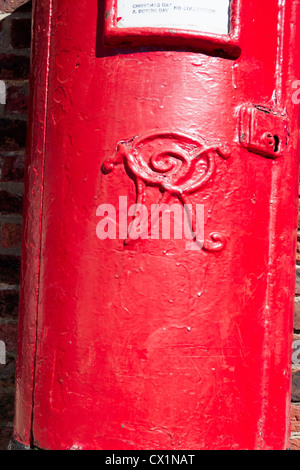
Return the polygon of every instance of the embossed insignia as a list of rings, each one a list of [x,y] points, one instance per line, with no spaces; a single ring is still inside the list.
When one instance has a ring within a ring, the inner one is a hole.
[[[190,195],[202,189],[212,178],[216,165],[216,156],[226,159],[230,157],[230,152],[227,146],[220,144],[209,144],[192,135],[181,132],[176,132],[169,130],[161,130],[134,137],[125,141],[120,141],[117,145],[114,155],[104,161],[102,168],[103,173],[111,172],[117,165],[124,164],[125,168],[129,169],[136,182],[137,192],[137,205],[145,202],[147,186],[154,186],[159,188],[162,194],[158,204],[166,204],[173,195],[186,207],[191,204]],[[203,248],[208,251],[219,251],[224,248],[227,239],[223,234],[215,232],[210,234],[210,238],[204,241]],[[195,234],[195,221],[190,213],[191,229]]]

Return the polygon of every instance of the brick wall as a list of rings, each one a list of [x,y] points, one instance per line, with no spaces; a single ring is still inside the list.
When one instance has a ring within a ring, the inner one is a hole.
[[[22,214],[22,202],[26,132],[28,93],[28,84],[30,53],[31,3],[19,0],[18,4],[25,4],[10,14],[6,13],[14,10],[17,4],[17,0],[11,1],[0,1],[0,340],[6,343],[6,365],[0,365],[0,449],[5,449],[12,433],[14,396],[14,373],[16,353],[17,323],[19,287],[20,249]]]
[[[26,127],[28,96],[28,84],[30,49],[31,3],[26,0],[0,0],[0,158],[0,339],[6,343],[7,354],[5,366],[0,364],[0,449],[6,449],[12,431],[14,394],[14,370],[16,354],[17,319],[19,283],[21,221],[25,145],[26,137]],[[300,450],[300,367],[296,358],[293,365],[292,408],[291,419],[292,430],[291,449]],[[298,251],[297,258],[295,312],[295,345],[300,344],[300,217],[299,220]],[[24,5],[15,9],[19,5]]]

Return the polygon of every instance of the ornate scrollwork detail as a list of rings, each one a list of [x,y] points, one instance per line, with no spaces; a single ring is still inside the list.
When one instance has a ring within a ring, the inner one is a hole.
[[[212,178],[216,165],[215,159],[216,155],[224,159],[229,158],[230,152],[227,146],[220,144],[210,145],[195,136],[181,132],[176,132],[169,130],[161,130],[152,132],[118,143],[114,155],[104,161],[102,168],[103,173],[110,173],[116,165],[124,164],[136,180],[137,194],[137,203],[144,203],[146,186],[154,186],[159,188],[162,194],[159,204],[167,203],[171,196],[176,196],[185,207],[190,204],[189,196],[204,187]],[[203,249],[209,251],[219,251],[224,248],[226,241],[224,234],[213,232],[209,239],[204,241]],[[195,221],[190,213],[191,227],[195,234]]]

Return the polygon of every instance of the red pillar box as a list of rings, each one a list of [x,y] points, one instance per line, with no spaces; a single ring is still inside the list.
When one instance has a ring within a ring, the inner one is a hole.
[[[19,345],[16,384],[15,440],[44,449],[286,449],[289,445],[290,372],[298,182],[298,129],[297,82],[300,74],[296,43],[299,39],[300,1],[179,0],[172,2],[136,3],[128,0],[84,1],[77,7],[69,0],[35,2],[31,95],[32,105],[27,166]]]

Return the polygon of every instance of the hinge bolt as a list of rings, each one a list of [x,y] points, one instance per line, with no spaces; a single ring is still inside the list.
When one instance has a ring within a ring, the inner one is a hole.
[[[265,145],[267,145],[269,147],[274,148],[276,144],[274,135],[270,132],[265,132],[262,137],[262,139]]]

